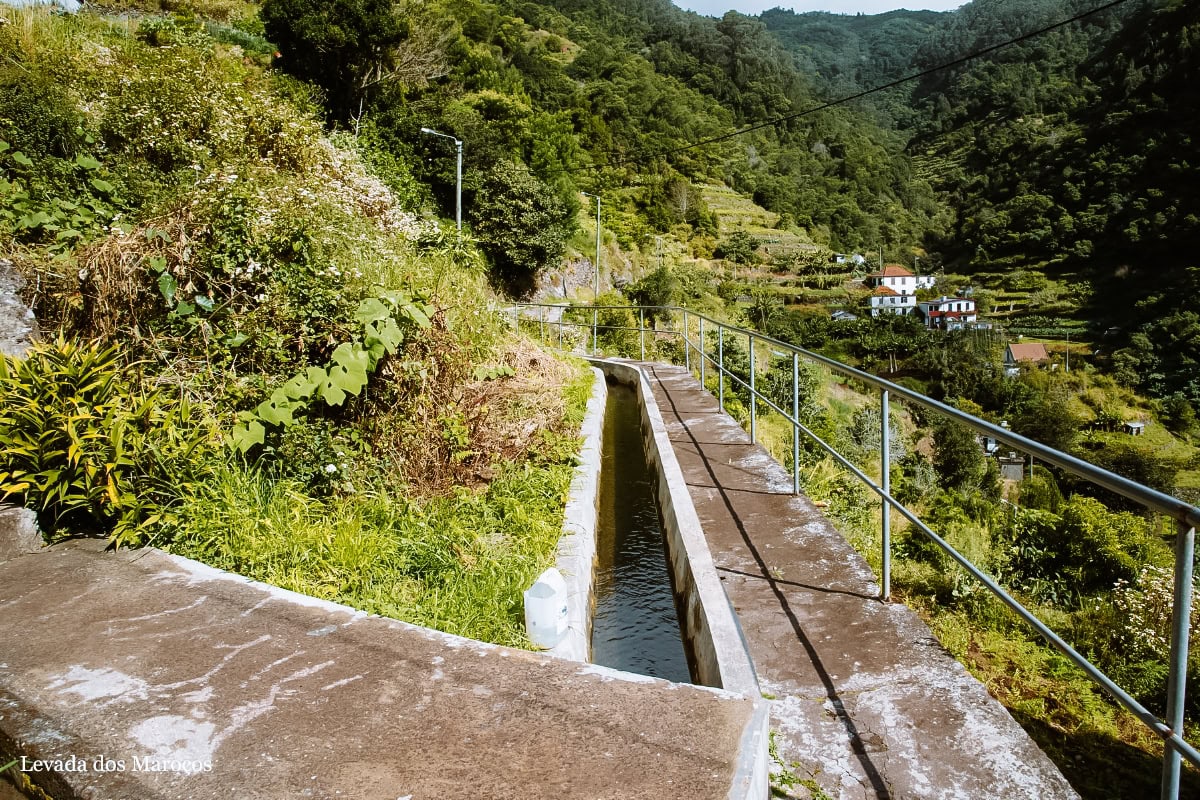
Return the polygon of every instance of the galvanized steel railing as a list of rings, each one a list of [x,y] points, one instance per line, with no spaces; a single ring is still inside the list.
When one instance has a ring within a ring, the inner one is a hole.
[[[641,360],[645,360],[647,335],[677,337],[683,343],[685,367],[705,382],[708,363],[718,370],[718,400],[725,409],[725,380],[733,380],[749,391],[749,434],[757,442],[757,403],[763,402],[793,426],[793,492],[800,494],[799,460],[800,434],[804,434],[881,498],[881,600],[890,599],[891,546],[890,513],[892,509],[937,544],[949,556],[1165,742],[1161,800],[1178,800],[1182,757],[1200,768],[1200,751],[1183,739],[1188,639],[1192,603],[1195,530],[1200,523],[1200,510],[1182,501],[871,374],[757,332],[725,324],[706,315],[680,307],[579,306],[519,303],[509,306],[515,324],[538,323],[541,338],[564,346],[564,328],[586,332],[590,328],[592,354],[596,353],[601,331],[638,331]],[[986,573],[982,571],[891,495],[889,402],[894,396],[944,415],[1010,447],[1073,474],[1171,518],[1176,523],[1174,593],[1166,720],[1159,719],[1034,615]],[[799,360],[814,362],[880,391],[881,481],[877,483],[799,420]],[[755,355],[756,342],[791,354],[793,395],[790,413],[757,390]],[[727,335],[746,340],[749,357],[748,382],[726,368],[724,353]],[[597,315],[602,310],[637,311],[638,327],[601,325]],[[681,328],[646,328],[647,313],[652,317],[681,315]],[[591,323],[567,321],[563,316],[572,309],[593,311]],[[707,347],[715,330],[718,354],[712,357]],[[699,353],[698,369],[693,369],[692,352]]]

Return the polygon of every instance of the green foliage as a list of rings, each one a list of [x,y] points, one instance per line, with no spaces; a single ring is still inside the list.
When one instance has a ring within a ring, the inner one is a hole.
[[[760,245],[760,241],[744,230],[739,230],[732,233],[718,244],[717,257],[727,259],[740,264],[751,264],[757,261],[755,251]]]
[[[392,50],[406,38],[409,28],[392,3],[381,0],[337,0],[333,2],[315,2],[311,0],[265,0],[260,12],[267,38],[278,45],[283,56],[281,64],[290,73],[319,86],[325,91],[328,107],[337,119],[346,119],[355,110],[365,90],[388,65]]]
[[[1059,515],[1031,509],[1020,509],[1014,513],[1010,526],[1000,535],[1006,549],[1002,573],[1010,584],[1028,591],[1040,584],[1039,594],[1045,596],[1050,591],[1057,600],[1065,600],[1075,593],[1086,595],[1107,589],[1119,580],[1132,581],[1144,564],[1165,562],[1169,556],[1168,550],[1155,535],[1145,519],[1129,513],[1114,513],[1093,498],[1074,497],[1062,504]]]
[[[36,345],[25,359],[7,357],[0,365],[0,440],[5,454],[0,471],[0,490],[5,498],[17,498],[38,512],[40,526],[51,536],[99,532],[111,534],[115,542],[129,544],[145,541],[153,531],[173,517],[170,508],[176,493],[197,472],[196,460],[203,452],[206,437],[192,419],[191,405],[173,401],[158,393],[141,391],[124,378],[125,367],[116,348],[58,339]]]
[[[496,277],[501,284],[520,294],[527,290],[538,273],[556,261],[565,251],[565,243],[574,229],[574,218],[570,210],[545,183],[539,180],[522,165],[504,160],[488,173],[483,185],[476,194],[470,210],[473,229],[481,248],[493,262]]]
[[[959,423],[947,420],[937,422],[934,428],[934,453],[933,464],[941,479],[941,483],[945,488],[955,490],[965,490],[976,489],[981,486],[986,470],[985,458],[975,435],[971,429]]]
[[[79,187],[73,197],[52,196],[38,182],[38,164],[21,151],[12,151],[8,142],[0,140],[0,158],[4,159],[4,175],[0,179],[0,219],[18,239],[32,243],[45,243],[52,254],[63,254],[79,244],[103,232],[113,221],[122,204],[116,186],[104,177],[107,173],[98,160],[81,152],[69,165],[59,165],[58,170],[72,176]]]
[[[239,413],[240,423],[233,428],[229,443],[244,455],[257,445],[265,444],[268,430],[278,430],[292,425],[309,410],[310,405],[341,406],[350,395],[359,396],[383,359],[396,353],[405,339],[406,331],[428,329],[433,308],[421,299],[415,299],[400,291],[385,291],[361,301],[354,317],[362,326],[362,339],[339,344],[334,350],[329,363],[325,367],[310,366],[302,373],[293,376],[253,410]]]

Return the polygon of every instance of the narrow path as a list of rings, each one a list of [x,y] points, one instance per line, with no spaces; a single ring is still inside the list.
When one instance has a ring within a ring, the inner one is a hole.
[[[744,432],[684,368],[641,363],[649,378],[723,584],[741,623],[765,695],[771,700],[771,724],[783,762],[797,762],[796,775],[815,783],[829,797],[850,800],[885,798],[959,799],[1076,798],[1063,776],[998,702],[936,640],[925,624],[905,605],[880,603],[872,570],[807,498],[791,495],[791,476]],[[820,797],[810,788],[794,787],[795,797]]]

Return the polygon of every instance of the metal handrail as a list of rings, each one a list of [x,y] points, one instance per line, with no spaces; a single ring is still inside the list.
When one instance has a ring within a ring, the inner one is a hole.
[[[934,542],[958,564],[1165,742],[1161,798],[1168,800],[1178,799],[1181,757],[1200,768],[1200,751],[1182,738],[1189,626],[1192,599],[1195,528],[1200,524],[1200,509],[1152,488],[1143,485],[859,369],[755,331],[733,326],[689,309],[672,306],[575,306],[567,304],[515,303],[511,309],[529,308],[594,311],[591,325],[558,319],[560,346],[562,327],[592,328],[592,350],[596,351],[599,330],[639,331],[643,361],[645,357],[645,332],[678,336],[683,340],[685,366],[692,372],[691,349],[700,353],[699,368],[702,382],[707,362],[718,369],[718,398],[724,409],[724,378],[728,377],[750,392],[750,436],[756,441],[757,401],[764,402],[793,427],[793,490],[799,494],[799,436],[802,432],[882,499],[881,600],[890,599],[890,509],[894,509]],[[1166,722],[1157,717],[1079,653],[996,582],[918,518],[916,514],[891,495],[888,462],[890,454],[889,402],[893,395],[942,414],[992,438],[1172,518],[1178,527],[1175,543],[1175,580]],[[802,357],[881,391],[881,486],[799,420],[798,362]],[[755,341],[789,352],[792,356],[793,398],[791,414],[756,389]],[[749,380],[744,380],[724,366],[724,343],[726,331],[748,338]],[[598,310],[638,311],[639,327],[598,324]],[[653,316],[683,314],[683,331],[645,328],[647,311]],[[715,359],[704,345],[706,322],[718,332],[718,353]],[[689,317],[698,319],[698,344],[690,336]]]

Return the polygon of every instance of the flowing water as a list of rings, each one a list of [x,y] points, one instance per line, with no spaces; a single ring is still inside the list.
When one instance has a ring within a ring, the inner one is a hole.
[[[688,658],[683,644],[655,493],[656,481],[646,462],[640,432],[640,414],[634,389],[621,384],[610,384],[605,418],[598,540],[599,563],[596,576],[596,607],[593,621],[592,661],[600,665],[679,682],[691,682]]]

